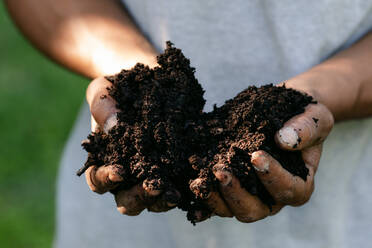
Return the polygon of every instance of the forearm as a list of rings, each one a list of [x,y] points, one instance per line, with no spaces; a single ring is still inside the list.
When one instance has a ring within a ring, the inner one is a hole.
[[[326,105],[332,112],[336,120],[341,120],[355,118],[366,117],[372,115],[372,71],[371,67],[372,63],[372,34],[370,33],[351,47],[343,51],[322,63],[314,67],[308,71],[289,80],[286,84],[289,87],[305,91],[312,95],[320,102]]]
[[[58,63],[78,73],[91,78],[118,72],[123,68],[129,68],[138,62],[153,65],[155,61],[156,52],[132,21],[118,1],[112,0],[66,0],[62,1],[42,0],[36,2],[32,0],[7,0],[6,4],[12,18],[27,38],[40,50]]]

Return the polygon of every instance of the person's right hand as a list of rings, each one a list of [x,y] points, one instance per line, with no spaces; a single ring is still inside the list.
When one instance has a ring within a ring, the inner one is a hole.
[[[180,193],[176,191],[169,191],[163,192],[146,187],[146,182],[142,182],[128,190],[115,191],[115,197],[117,208],[120,213],[133,216],[141,213],[146,207],[149,211],[158,212],[167,211],[175,207],[180,197]],[[92,131],[102,131],[107,132],[117,124],[117,112],[120,112],[116,107],[116,103],[113,98],[109,96],[107,88],[111,86],[111,83],[103,77],[99,77],[91,82],[87,89],[86,96],[91,112],[91,125]],[[87,183],[92,191],[102,194],[110,190],[114,190],[124,179],[119,175],[122,168],[120,165],[111,165],[107,166],[90,166],[85,173]]]

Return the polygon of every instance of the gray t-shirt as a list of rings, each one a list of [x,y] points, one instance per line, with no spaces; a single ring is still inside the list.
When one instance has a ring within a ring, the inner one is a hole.
[[[145,212],[136,217],[121,216],[116,210],[114,199],[110,194],[100,195],[90,192],[83,178],[77,178],[74,173],[85,161],[86,155],[80,147],[80,142],[89,132],[89,112],[85,104],[67,145],[62,161],[58,182],[56,247],[134,247],[138,248],[147,247],[259,247],[338,247],[370,247],[372,231],[372,212],[370,208],[372,202],[370,178],[372,174],[372,119],[338,123],[324,145],[324,152],[316,178],[315,191],[310,201],[302,207],[286,207],[279,214],[251,224],[240,223],[234,219],[214,217],[194,227],[186,221],[184,212],[177,209],[162,214]],[[372,26],[372,0],[320,0],[316,1],[300,0],[238,0],[230,2],[218,0],[181,0],[173,1],[157,0],[126,0],[125,4],[139,26],[158,49],[162,49],[166,40],[170,40],[183,50],[196,69],[196,75],[206,91],[205,96],[207,100],[206,110],[210,110],[213,103],[221,104],[251,84],[276,83],[302,72],[319,63],[334,53],[350,45],[369,31]]]

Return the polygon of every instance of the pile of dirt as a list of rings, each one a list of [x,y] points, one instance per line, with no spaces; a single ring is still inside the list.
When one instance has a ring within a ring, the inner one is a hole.
[[[280,162],[285,169],[305,180],[308,172],[299,152],[287,152],[278,148],[274,140],[275,133],[293,116],[304,112],[304,108],[310,103],[314,102],[312,98],[294,90],[268,85],[259,88],[251,86],[220,107],[215,107],[212,112],[206,113],[202,112],[205,102],[203,95],[204,91],[194,75],[195,69],[190,66],[190,61],[182,54],[181,50],[173,47],[171,43],[167,41],[167,49],[157,58],[159,66],[152,69],[142,64],[138,64],[130,70],[124,70],[118,74],[107,78],[112,84],[108,92],[117,102],[117,108],[121,110],[118,114],[118,124],[106,134],[101,132],[91,134],[83,145],[88,154],[87,162],[78,173],[80,175],[91,165],[101,166],[114,165],[120,166],[124,181],[114,190],[128,189],[139,183],[145,182],[146,186],[154,189],[169,190],[176,189],[182,194],[178,204],[179,208],[188,212],[188,220],[195,222],[192,213],[196,210],[209,211],[202,201],[212,191],[218,191],[218,182],[212,171],[214,165],[223,164],[240,180],[242,187],[252,194],[257,196],[270,207],[275,203],[273,199],[259,180],[250,161],[250,156],[254,151],[263,150],[267,152]],[[190,183],[197,178],[202,179],[200,186],[190,188]]]

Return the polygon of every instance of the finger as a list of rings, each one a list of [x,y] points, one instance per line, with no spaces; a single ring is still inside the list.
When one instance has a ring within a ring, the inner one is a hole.
[[[115,199],[117,206],[118,211],[122,214],[133,216],[139,215],[146,207],[146,201],[145,192],[142,186],[143,185],[137,185],[130,188],[132,189],[126,190],[122,190],[118,192],[115,196]]]
[[[276,205],[272,206],[272,209],[269,215],[271,216],[277,214],[284,206],[283,204],[277,203]]]
[[[152,209],[157,212],[158,211],[165,211],[177,205],[179,202],[181,198],[181,194],[174,188],[168,185],[168,187],[155,204],[155,206],[151,207],[150,211],[152,211]],[[142,184],[142,186],[145,191],[147,196],[151,197],[155,197],[160,195],[164,190],[164,185],[163,180],[156,178],[154,179],[145,179]]]
[[[322,144],[317,144],[319,145],[312,146],[308,148],[302,150],[302,157],[306,165],[310,166],[314,168],[314,173],[317,171],[320,160],[320,159],[322,152]]]
[[[91,190],[100,194],[102,194],[117,187],[119,183],[123,181],[123,179],[121,175],[122,173],[122,166],[118,165],[109,165],[107,166],[101,166],[99,167],[95,166],[91,166],[86,170],[85,174],[87,183]]]
[[[142,186],[146,192],[149,196],[159,196],[162,191],[162,186],[159,182],[160,180],[153,179],[149,180],[150,179],[145,179],[142,184]]]
[[[224,198],[231,211],[239,221],[244,222],[253,222],[264,218],[270,214],[270,210],[265,204],[260,201],[258,197],[252,195],[242,188],[239,181],[231,172],[226,169],[224,165],[218,164],[214,166],[214,173],[216,177],[220,182],[219,186],[222,197]]]
[[[297,176],[293,175],[282,167],[272,156],[263,151],[257,151],[252,154],[251,161],[255,169],[258,176],[265,187],[272,196],[278,202],[289,205],[295,205],[295,206],[304,204],[310,197],[313,191],[314,187],[314,183],[313,179],[314,173],[314,168],[308,165],[309,173],[306,181]]]
[[[209,196],[205,201],[206,204],[211,211],[213,213],[221,217],[233,217],[233,215],[227,205],[221,197],[219,193],[217,192],[211,192]]]
[[[168,206],[166,202],[162,199],[158,199],[156,202],[151,205],[147,207],[148,211],[153,212],[165,212],[170,210],[171,209],[175,207],[173,206]]]
[[[301,114],[297,115],[286,122],[282,128],[276,133],[275,138],[276,142],[282,149],[289,150],[301,150],[312,145],[321,143],[328,135],[333,126],[334,122],[333,116],[327,108],[323,104],[317,103],[319,104],[310,104],[305,108],[305,112]]]
[[[173,208],[178,204],[181,199],[181,195],[177,190],[173,189],[169,189],[161,195],[153,204],[151,204],[147,207],[149,211],[156,212],[162,212],[167,211]]]
[[[211,191],[207,181],[205,178],[197,178],[191,182],[189,186],[190,190],[194,193],[195,196],[201,199],[207,199],[210,195]]]
[[[113,85],[105,78],[101,77],[92,81],[88,87],[86,93],[87,99],[92,115],[99,126],[102,127],[105,132],[108,132],[111,128],[117,124],[117,112],[120,112],[116,107],[116,103],[113,98],[109,96],[107,88]]]
[[[101,129],[99,125],[97,123],[93,117],[92,115],[91,117],[91,131],[93,132],[97,132],[101,131]]]
[[[204,221],[212,216],[212,213],[207,209],[199,209],[197,210],[189,211],[187,214],[187,219],[191,221],[193,223],[198,223]]]
[[[218,192],[210,192],[207,188],[204,182],[206,180],[200,179],[202,178],[197,178],[191,183],[190,184],[190,190],[196,195],[200,197],[201,195],[204,202],[208,207],[209,210],[213,213],[219,216],[224,217],[231,217],[233,216],[231,212],[224,201],[223,200]],[[201,215],[199,214],[194,214],[199,216]]]

